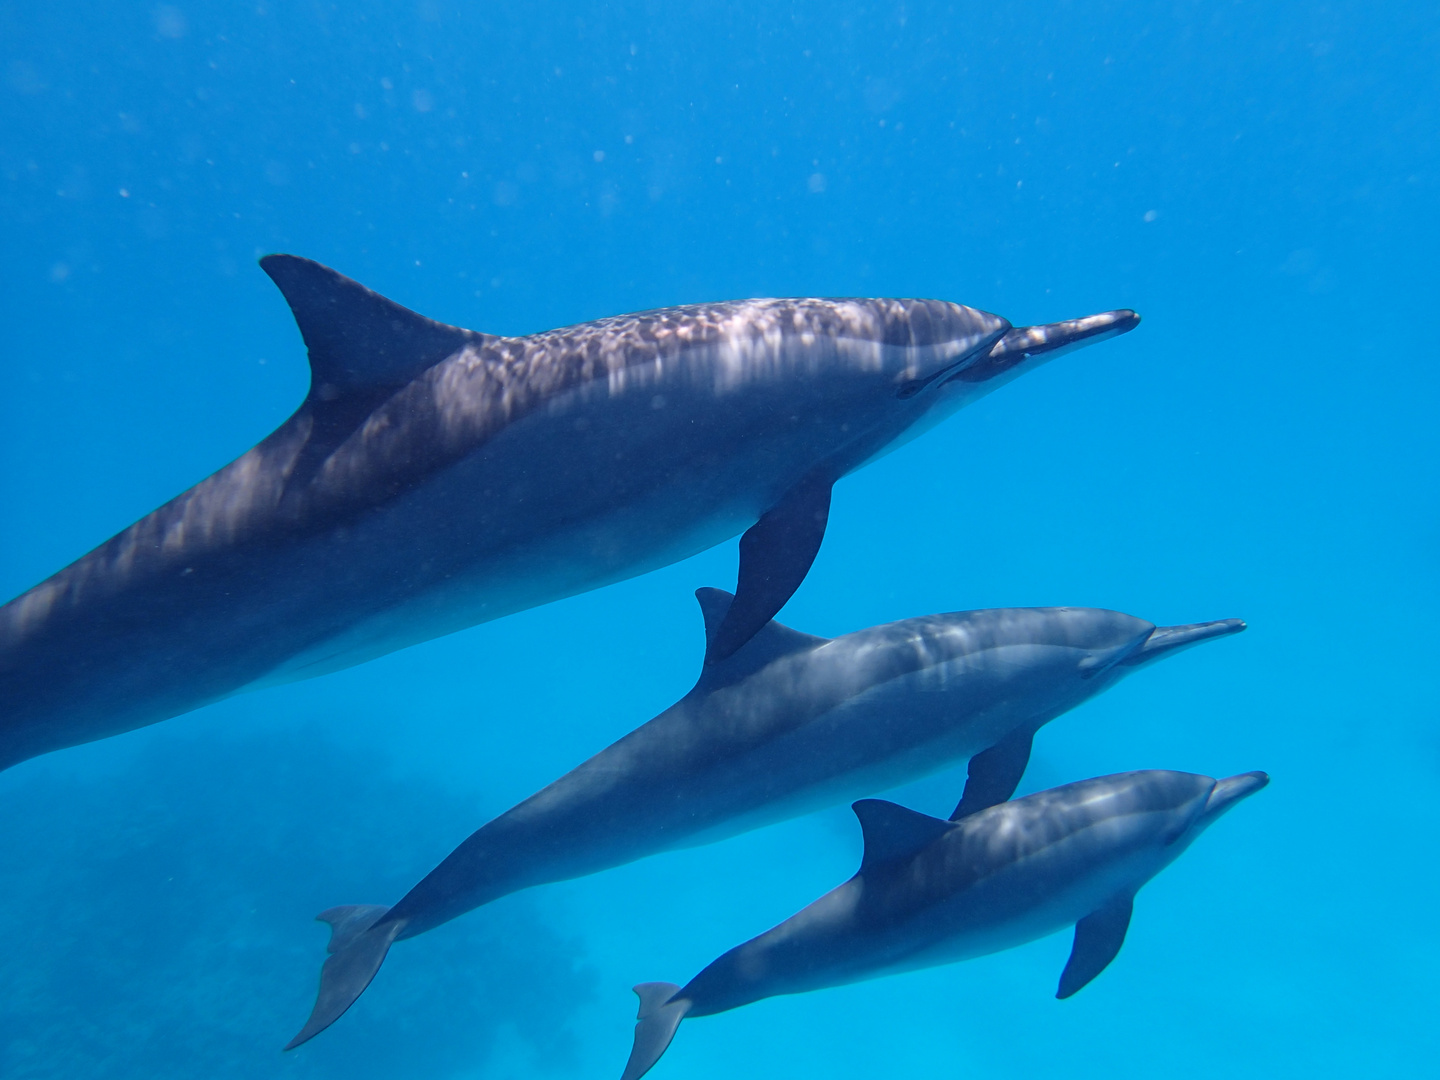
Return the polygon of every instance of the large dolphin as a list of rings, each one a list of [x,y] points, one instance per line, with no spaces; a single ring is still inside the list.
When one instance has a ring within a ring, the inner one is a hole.
[[[730,1010],[771,996],[804,992],[982,956],[1032,941],[1074,924],[1073,950],[1059,981],[1057,998],[1073,996],[1109,965],[1123,944],[1136,892],[1177,857],[1226,810],[1269,783],[1265,773],[1252,772],[1220,780],[1194,774],[1156,770],[1119,774],[1069,784],[989,808],[955,824],[876,799],[854,804],[864,837],[863,861],[855,876],[778,926],[722,955],[683,987],[668,983],[644,983],[634,988],[641,1001],[632,1051],[621,1080],[639,1080],[663,1054],[682,1019]]]
[[[242,691],[334,671],[409,645],[665,566],[743,532],[737,602],[711,658],[730,654],[775,614],[802,580],[821,543],[833,482],[952,412],[1065,350],[1125,332],[1139,321],[1129,310],[1023,329],[976,309],[927,300],[755,300],[664,309],[514,339],[477,333],[425,318],[310,260],[276,254],[260,261],[290,304],[310,354],[311,391],[294,416],[249,452],[0,610],[0,765],[147,725]]]
[[[337,1019],[369,984],[394,941],[415,936],[518,889],[593,873],[665,850],[701,844],[901,784],[970,757],[969,774],[955,819],[1009,798],[1024,772],[1037,728],[1144,665],[1198,643],[1245,629],[1238,619],[1164,628],[1118,612],[1083,607],[979,610],[909,619],[826,640],[771,622],[727,660],[706,664],[695,687],[675,705],[474,833],[394,906],[354,905],[330,909],[318,916],[334,928],[315,1008],[291,1048],[311,1038]],[[733,597],[719,589],[698,590],[710,644],[723,627]]]

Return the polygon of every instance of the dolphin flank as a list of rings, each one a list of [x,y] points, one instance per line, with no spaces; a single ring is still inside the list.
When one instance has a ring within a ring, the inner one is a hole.
[[[803,579],[821,544],[834,482],[934,422],[1068,348],[1124,333],[1139,322],[1130,310],[1019,330],[998,316],[939,300],[753,300],[665,309],[521,337],[487,335],[429,320],[310,260],[274,254],[260,261],[290,304],[309,353],[312,386],[295,415],[240,458],[0,609],[0,766],[163,720],[239,692],[334,671],[428,639],[662,567],[743,532],[737,601],[712,643],[710,661],[724,660],[773,616]]]
[[[969,776],[953,818],[959,820],[1009,798],[1023,775],[1037,729],[1142,666],[1201,642],[1243,631],[1240,619],[1164,628],[1122,613],[1089,608],[1033,608],[972,611],[908,619],[826,640],[770,622],[726,660],[705,664],[696,686],[675,705],[474,833],[394,906],[356,905],[329,909],[317,917],[333,927],[316,1003],[309,1019],[287,1048],[301,1044],[338,1019],[370,983],[394,941],[418,935],[483,904],[525,887],[581,876],[665,850],[700,844],[907,782],[969,757]],[[725,624],[734,598],[717,588],[697,591],[710,643]]]
[[[687,984],[645,983],[634,987],[641,1002],[632,1051],[621,1080],[639,1080],[664,1053],[683,1018],[723,1012],[774,995],[798,993],[983,956],[1034,940],[1074,924],[1074,943],[1055,996],[1066,999],[1107,968],[1123,944],[1137,891],[1178,856],[1225,811],[1269,782],[1265,773],[1251,772],[1221,780],[1182,772],[1140,771],[1081,781],[994,806],[952,824],[877,799],[854,804],[864,837],[863,861],[855,876],[778,926],[722,955]]]

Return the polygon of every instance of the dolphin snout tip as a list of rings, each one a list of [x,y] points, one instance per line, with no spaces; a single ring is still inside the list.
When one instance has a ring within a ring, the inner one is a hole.
[[[1269,785],[1270,778],[1267,772],[1256,770],[1218,780],[1210,801],[1214,804],[1218,794],[1226,804],[1237,801],[1257,792]]]
[[[996,344],[995,350],[1007,353],[1021,352],[1030,356],[1061,352],[1112,338],[1127,333],[1139,324],[1140,316],[1132,309],[1118,309],[1079,318],[1047,324],[1013,328]]]
[[[1100,318],[1107,317],[1112,320],[1111,326],[1121,332],[1126,332],[1138,326],[1142,320],[1140,315],[1132,309],[1118,309],[1107,313]]]
[[[1251,771],[1215,781],[1201,813],[1200,823],[1204,826],[1212,822],[1236,804],[1267,786],[1270,779],[1267,773],[1260,771]]]

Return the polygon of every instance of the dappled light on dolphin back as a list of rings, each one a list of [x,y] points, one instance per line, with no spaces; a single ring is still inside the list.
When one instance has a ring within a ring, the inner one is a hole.
[[[311,389],[295,415],[245,455],[0,609],[0,766],[149,724],[243,691],[336,671],[425,640],[625,579],[685,558],[743,532],[736,605],[708,652],[711,664],[727,658],[778,612],[805,577],[823,542],[833,485],[845,475],[1062,349],[1125,331],[1136,321],[1126,312],[1016,331],[1000,316],[944,301],[903,299],[762,299],[666,308],[520,337],[503,337],[447,325],[418,314],[309,259],[273,254],[260,262],[289,301],[311,359]]]

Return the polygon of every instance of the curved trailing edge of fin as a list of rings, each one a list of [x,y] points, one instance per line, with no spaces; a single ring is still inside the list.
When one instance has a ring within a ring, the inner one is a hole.
[[[756,631],[751,638],[726,659],[704,664],[697,685],[698,689],[711,690],[740,681],[774,661],[788,655],[816,648],[828,643],[830,639],[798,631],[771,619]],[[701,608],[706,634],[707,657],[735,599],[731,593],[718,588],[702,587],[695,594]]]
[[[1133,911],[1133,895],[1126,894],[1116,898],[1076,923],[1071,955],[1061,976],[1056,997],[1063,1000],[1075,994],[1103,971],[1118,953],[1123,944]]]
[[[679,1025],[693,1004],[688,998],[675,998],[682,988],[675,984],[660,982],[638,984],[633,988],[640,1001],[632,1051],[620,1080],[638,1080],[650,1070],[669,1046]]]
[[[888,801],[879,799],[863,799],[851,804],[862,830],[863,848],[862,860],[858,873],[867,874],[912,857],[947,833],[953,826],[953,822],[932,817]]]
[[[818,472],[807,477],[764,514],[741,538],[737,591],[720,625],[708,636],[706,664],[715,664],[727,659],[770,622],[800,586],[819,552],[828,520],[834,477]]]
[[[383,962],[390,946],[403,928],[404,920],[381,921],[389,908],[382,905],[349,905],[325,910],[316,919],[329,923],[333,930],[328,950],[331,954],[322,967],[319,991],[311,1015],[300,1031],[283,1049],[290,1050],[306,1042],[339,1019],[369,985]]]
[[[312,396],[326,402],[354,393],[367,393],[402,386],[430,367],[470,344],[484,342],[486,335],[432,320],[400,305],[318,262],[292,255],[272,254],[260,259],[261,268],[271,277],[288,302],[308,350],[312,374]]]
[[[971,757],[968,767],[967,781],[960,800],[951,816],[953,822],[1010,799],[1022,778],[1031,754],[1034,732],[1026,729],[1012,732],[987,749]]]

